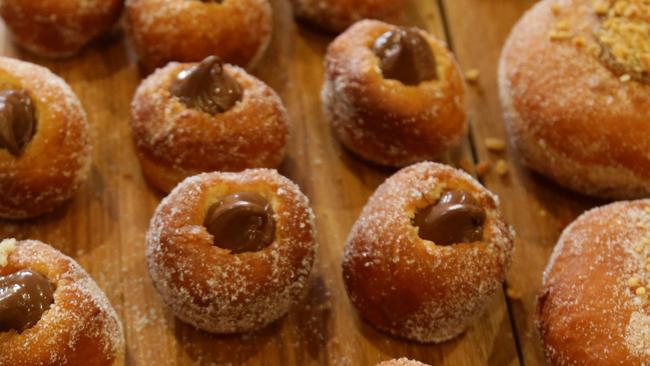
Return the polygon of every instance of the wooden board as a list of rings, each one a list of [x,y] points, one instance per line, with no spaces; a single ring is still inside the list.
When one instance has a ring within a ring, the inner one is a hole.
[[[88,182],[69,204],[42,218],[24,222],[0,221],[0,237],[32,238],[45,241],[77,259],[108,295],[124,323],[127,342],[127,365],[370,365],[394,357],[411,357],[433,365],[543,365],[531,323],[535,300],[545,262],[562,228],[583,210],[597,202],[573,195],[519,166],[511,153],[496,156],[485,149],[485,137],[506,138],[496,88],[496,65],[502,44],[512,25],[534,0],[409,0],[407,23],[426,29],[449,42],[464,69],[477,68],[481,71],[479,86],[468,87],[472,128],[466,141],[443,160],[450,164],[506,158],[511,172],[505,179],[493,173],[484,178],[486,186],[501,196],[503,212],[518,234],[514,261],[508,284],[522,299],[508,301],[503,292],[494,298],[484,315],[461,338],[439,345],[421,345],[390,338],[360,321],[349,302],[342,283],[340,265],[342,250],[347,234],[369,195],[394,170],[380,168],[356,158],[339,145],[322,115],[319,94],[323,76],[323,56],[332,37],[305,26],[294,24],[288,0],[274,0],[276,34],[262,64],[252,72],[273,87],[282,97],[293,123],[288,156],[279,171],[298,183],[310,198],[317,217],[320,247],[308,297],[287,316],[255,334],[220,336],[203,333],[175,319],[162,302],[151,284],[144,262],[144,237],[151,215],[162,196],[145,184],[133,150],[128,127],[129,104],[134,91],[143,76],[136,59],[121,33],[97,42],[73,59],[58,61],[40,60],[13,47],[4,28],[0,28],[0,53],[47,66],[69,82],[86,109],[93,131],[93,166]]]

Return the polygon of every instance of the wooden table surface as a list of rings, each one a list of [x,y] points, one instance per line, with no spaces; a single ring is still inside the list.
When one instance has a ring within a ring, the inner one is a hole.
[[[471,130],[462,145],[443,160],[455,166],[505,159],[510,171],[505,177],[491,172],[481,178],[485,185],[501,197],[502,211],[517,233],[513,265],[508,277],[509,297],[504,290],[493,299],[486,311],[464,336],[439,345],[421,345],[398,340],[383,334],[360,321],[348,301],[341,278],[340,263],[346,235],[372,191],[395,170],[379,168],[356,158],[338,144],[321,112],[319,93],[323,75],[323,56],[332,36],[293,22],[288,0],[274,0],[275,35],[264,61],[253,73],[271,85],[282,97],[293,122],[288,156],[279,171],[298,183],[311,200],[317,219],[320,247],[308,297],[287,316],[258,333],[232,336],[215,336],[195,330],[175,319],[153,288],[144,262],[144,237],[151,215],[162,196],[145,184],[133,149],[128,128],[129,102],[142,76],[135,57],[120,33],[94,43],[79,56],[61,61],[42,60],[16,49],[0,25],[0,52],[46,66],[70,83],[86,108],[93,131],[93,166],[87,183],[69,204],[41,218],[22,222],[0,221],[0,237],[34,238],[49,243],[78,260],[107,294],[123,321],[127,343],[127,365],[370,365],[395,357],[409,357],[434,365],[544,365],[531,320],[544,266],[561,230],[582,211],[599,203],[576,195],[521,167],[512,152],[492,153],[485,146],[486,137],[506,139],[496,84],[496,67],[501,47],[513,24],[534,0],[409,0],[408,23],[426,29],[447,41],[464,70],[479,69],[479,83],[468,87]]]

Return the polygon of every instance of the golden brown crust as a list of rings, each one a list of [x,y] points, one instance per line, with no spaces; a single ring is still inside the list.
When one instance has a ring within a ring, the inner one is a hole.
[[[123,2],[119,0],[45,0],[35,1],[13,0],[2,0],[0,4],[0,14],[11,32],[14,39],[18,44],[33,53],[45,57],[63,57],[70,56],[77,52],[90,41],[110,29],[117,20],[122,10]]]
[[[126,0],[126,16],[130,38],[144,65],[150,68],[160,67],[171,61],[188,62],[200,61],[211,55],[219,56],[227,62],[249,68],[261,57],[270,40],[272,29],[272,10],[268,0],[225,0],[221,3],[180,0]]]
[[[499,71],[500,94],[508,128],[513,142],[524,162],[533,169],[578,192],[608,198],[627,198],[644,197],[650,194],[650,92],[650,86],[625,75],[619,75],[608,68],[602,57],[603,52],[597,38],[601,19],[595,12],[592,0],[578,0],[564,1],[546,0],[540,2],[527,13],[513,29],[503,51]]]
[[[362,317],[379,329],[397,336],[421,342],[441,342],[452,338],[463,332],[482,311],[487,301],[500,289],[510,262],[514,234],[503,221],[498,208],[498,199],[467,174],[442,164],[425,162],[402,169],[383,183],[370,198],[350,233],[345,247],[343,263],[343,278],[351,301]],[[456,244],[449,246],[437,246],[432,242],[421,239],[412,221],[416,211],[435,202],[444,190],[461,189],[471,193],[487,214],[482,242]]]
[[[406,4],[406,0],[292,0],[296,17],[320,28],[333,32],[342,32],[356,22],[365,19],[376,19],[392,23],[400,22],[403,17]]]
[[[650,364],[650,303],[646,292],[650,287],[650,272],[647,261],[650,256],[650,200],[618,202],[594,209],[585,213],[564,230],[556,246],[544,275],[538,303],[536,321],[544,346],[544,351],[551,365],[558,366],[572,366],[639,365]]]
[[[151,277],[162,298],[180,319],[206,331],[218,333],[234,333],[250,331],[263,327],[282,316],[304,295],[316,252],[315,229],[312,212],[307,199],[296,185],[273,170],[255,169],[237,173],[207,173],[188,178],[180,184],[162,202],[156,211],[147,234],[147,260]],[[268,199],[272,206],[276,223],[276,237],[274,242],[260,251],[235,254],[214,245],[212,236],[203,225],[206,213],[210,206],[225,195],[243,191],[255,192]]]
[[[420,32],[428,41],[435,55],[440,79],[423,82],[416,86],[407,86],[395,80],[384,79],[378,65],[380,60],[372,53],[371,46],[377,37],[394,27],[388,24],[371,20],[365,20],[357,23],[340,36],[329,46],[326,58],[326,78],[321,95],[326,115],[342,143],[350,149],[364,158],[379,164],[393,166],[403,166],[419,161],[436,159],[451,147],[458,143],[466,129],[466,118],[464,108],[464,87],[458,67],[451,54],[442,43],[426,32]]]
[[[7,275],[23,269],[33,269],[48,278],[56,288],[52,307],[44,313],[40,321],[33,327],[19,334],[14,331],[0,332],[0,365],[25,366],[39,365],[56,366],[70,365],[103,366],[120,366],[124,364],[124,338],[121,324],[115,312],[103,293],[83,269],[73,260],[50,246],[37,241],[16,241],[15,248],[9,256],[7,265],[0,269],[0,275]]]
[[[72,196],[87,176],[90,164],[89,128],[84,110],[74,93],[64,81],[43,67],[13,59],[0,57],[0,88],[25,88],[36,104],[37,118],[36,132],[19,157],[12,156],[6,149],[0,149],[0,217],[14,219],[34,217],[50,211]]]
[[[289,116],[280,99],[272,89],[240,68],[226,64],[224,71],[240,83],[244,92],[243,99],[228,111],[215,116],[187,107],[169,92],[171,84],[178,73],[193,64],[171,63],[145,79],[136,92],[131,105],[131,129],[143,171],[150,182],[163,191],[168,192],[184,178],[206,171],[238,171],[248,168],[275,168],[281,163],[284,157],[289,128]]]
[[[410,360],[406,358],[400,358],[382,362],[376,365],[377,366],[427,366],[429,365],[414,360]]]

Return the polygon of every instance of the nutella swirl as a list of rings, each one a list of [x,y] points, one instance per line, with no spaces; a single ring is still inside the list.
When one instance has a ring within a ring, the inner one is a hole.
[[[478,204],[476,200],[467,192],[460,190],[453,190],[443,193],[437,203],[428,206],[416,213],[414,220],[414,224],[419,229],[418,234],[423,239],[431,241],[438,245],[450,245],[458,243],[469,243],[482,240],[483,234],[483,225],[486,219],[486,213]]]
[[[171,94],[179,98],[181,102],[190,108],[200,110],[208,114],[215,115],[225,112],[230,109],[243,98],[243,91],[241,85],[233,78],[226,73],[224,69],[224,64],[222,60],[215,56],[209,56],[201,62],[194,66],[182,71],[178,74],[171,87]]]
[[[262,250],[273,242],[275,237],[275,222],[271,205],[265,198],[256,193],[248,192],[238,192],[226,196],[210,207],[204,221],[204,225],[214,238],[214,244],[219,247],[230,250],[232,253],[253,252]]]
[[[54,301],[54,287],[44,276],[28,268],[6,276],[0,276],[0,332],[15,330],[21,332],[35,325],[41,318],[43,313],[50,308]]]
[[[0,91],[0,149],[5,149],[14,156],[19,156],[23,151],[25,147],[32,139],[36,131],[36,110],[33,102],[25,89],[4,89]]]
[[[386,32],[377,38],[373,44],[373,51],[380,61],[380,68],[384,78],[397,80],[406,85],[416,85],[422,82],[437,79],[436,59],[432,50],[427,40],[422,36],[417,28],[398,27],[390,31]]]

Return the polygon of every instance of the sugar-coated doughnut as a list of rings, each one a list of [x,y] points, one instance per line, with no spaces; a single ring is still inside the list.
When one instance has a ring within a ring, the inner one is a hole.
[[[123,0],[44,0],[36,1],[14,0],[2,0],[0,4],[0,15],[4,20],[14,40],[22,47],[39,56],[54,58],[67,57],[76,53],[86,44],[100,35],[110,30],[119,17],[123,6]]]
[[[272,9],[268,0],[211,0],[206,1],[190,0],[126,0],[127,28],[131,41],[143,64],[149,68],[161,67],[171,61],[186,62],[198,62],[211,55],[219,56],[227,62],[248,68],[253,67],[263,54],[270,42],[272,31]]]
[[[370,198],[348,236],[343,259],[343,277],[350,300],[364,319],[377,328],[396,336],[421,342],[442,342],[461,334],[483,310],[489,299],[500,289],[510,263],[513,244],[513,232],[503,221],[498,206],[498,198],[464,172],[441,164],[425,162],[402,169],[384,182]]]
[[[650,88],[650,3],[645,0],[564,0],[544,0],[539,2],[514,26],[502,52],[499,70],[499,89],[506,122],[514,146],[526,165],[576,192],[606,198],[641,198],[650,196]]]
[[[152,220],[147,236],[146,256],[150,274],[159,293],[178,318],[202,330],[217,333],[236,333],[256,330],[283,316],[305,293],[308,279],[314,262],[317,246],[312,212],[307,199],[296,185],[273,170],[254,169],[236,173],[206,173],[185,179],[160,204]]]
[[[54,209],[72,196],[83,182],[88,174],[91,159],[90,154],[89,127],[85,113],[80,102],[69,86],[60,78],[43,67],[10,58],[0,57],[0,218],[20,219],[38,216]]]
[[[342,144],[363,158],[378,164],[392,166],[403,166],[420,161],[436,159],[459,142],[466,130],[466,121],[463,80],[453,56],[441,41],[423,30],[395,26],[375,20],[364,20],[355,24],[329,45],[325,61],[325,80],[321,93],[325,115]]]
[[[342,32],[356,22],[365,19],[376,19],[392,23],[401,21],[403,16],[406,5],[406,0],[292,0],[295,16],[317,27],[333,32]]]
[[[18,241],[14,239],[5,239],[0,244],[0,316],[0,365],[24,366],[45,365],[123,366],[124,362],[125,342],[121,323],[105,295],[84,270],[72,259],[46,244],[32,240]]]
[[[280,98],[271,88],[239,67],[222,63],[218,58],[211,56],[199,63],[187,64],[172,63],[157,71],[142,82],[136,92],[131,105],[131,130],[142,169],[149,182],[162,191],[169,192],[174,186],[185,178],[202,172],[217,171],[238,171],[249,168],[276,168],[284,158],[289,129],[289,118]]]
[[[591,210],[583,214],[564,230],[554,250],[544,274],[537,307],[536,322],[542,340],[544,353],[552,366],[645,365],[650,364],[650,230],[650,199],[643,200],[618,202]]]

